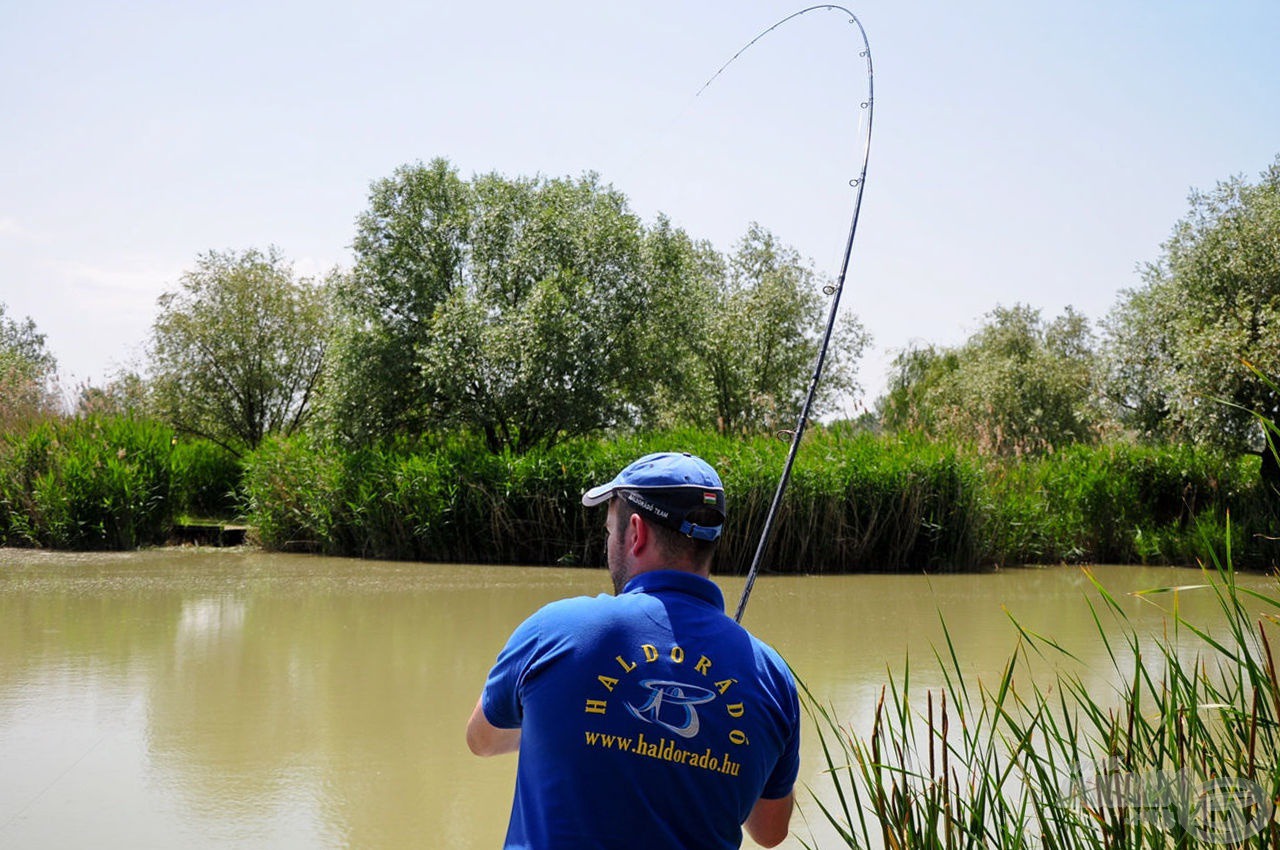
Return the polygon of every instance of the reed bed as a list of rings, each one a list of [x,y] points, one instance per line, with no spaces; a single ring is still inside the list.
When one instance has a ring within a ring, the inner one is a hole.
[[[173,443],[169,459],[172,479],[170,492],[175,515],[213,519],[229,519],[237,516],[243,511],[244,497],[242,489],[243,468],[241,459],[231,451],[206,439],[180,439]]]
[[[579,495],[648,451],[687,450],[707,458],[720,470],[728,490],[731,519],[717,557],[720,573],[743,573],[750,562],[785,458],[786,442],[766,437],[730,437],[690,430],[571,441],[521,455],[492,453],[473,435],[455,434],[392,439],[362,448],[345,448],[304,435],[269,442],[241,458],[209,442],[182,437],[155,421],[94,417],[43,422],[0,438],[0,544],[68,548],[130,548],[167,540],[175,517],[228,518],[243,515],[267,548],[391,559],[522,564],[598,566],[603,562],[603,513],[582,508]],[[766,571],[815,573],[861,571],[970,570],[1005,564],[1080,562],[1195,563],[1203,539],[1231,535],[1238,567],[1260,570],[1280,563],[1280,500],[1258,482],[1258,458],[1231,459],[1188,447],[1079,446],[1045,457],[995,461],[953,444],[814,427],[803,446],[764,564]]]
[[[601,441],[574,441],[545,452],[493,455],[465,437],[414,445],[403,442],[343,453],[299,439],[269,444],[248,459],[246,487],[253,523],[267,547],[365,556],[468,562],[598,566],[604,562],[603,512],[584,509],[579,500],[585,488],[609,479],[634,458],[651,451],[688,449],[712,461],[726,482],[733,517],[718,556],[721,570],[736,571],[750,562],[787,447],[774,439],[741,440],[688,431]],[[779,571],[821,572],[842,569],[923,567],[937,569],[972,567],[980,561],[978,467],[953,450],[924,443],[888,447],[872,439],[817,443],[823,454],[798,464],[768,557]]]
[[[1204,533],[1225,533],[1227,511],[1246,518],[1234,531],[1242,563],[1253,568],[1274,564],[1280,554],[1270,532],[1276,522],[1275,501],[1258,492],[1256,458],[1238,462],[1190,448],[1117,446],[1072,449],[1043,458],[993,462],[949,444],[817,429],[801,452],[765,561],[767,571],[812,573],[878,570],[966,570],[1005,564],[1081,562],[1195,563]],[[583,509],[578,499],[585,488],[609,479],[629,461],[649,451],[688,450],[709,460],[720,471],[728,490],[731,519],[717,557],[721,573],[742,573],[750,563],[785,458],[786,443],[770,438],[731,438],[695,431],[676,431],[606,440],[577,440],[521,455],[488,453],[477,439],[463,435],[396,441],[347,451],[302,438],[269,443],[248,458],[244,488],[251,520],[266,547],[369,557],[465,562],[599,566],[603,559],[603,514]]]
[[[95,416],[70,419],[52,418],[0,436],[0,545],[89,550],[119,550],[166,543],[172,535],[175,519],[184,516],[229,519],[242,512],[242,461],[229,451],[208,441],[179,438],[171,428],[152,420],[123,417]]]
[[[174,432],[156,423],[113,418],[93,418],[69,420],[49,420],[21,433],[0,438],[0,545],[37,546],[70,549],[127,549],[165,541],[172,527],[174,503],[170,495],[171,470],[169,458]]]
[[[1268,527],[1275,517],[1274,504],[1258,484],[1257,459],[1235,460],[1188,446],[1145,446],[1113,444],[1096,447],[1074,446],[1043,458],[990,465],[987,477],[992,508],[989,545],[995,561],[1002,563],[1197,563],[1205,539],[1223,539],[1227,509],[1237,517],[1237,531],[1245,534]],[[1251,564],[1256,560],[1251,549],[1246,553]],[[1265,561],[1265,546],[1258,551]]]
[[[1144,642],[1116,598],[1095,582],[1097,599],[1088,603],[1115,680],[1112,700],[1072,672],[1058,672],[1047,678],[1029,672],[1033,656],[1072,662],[1075,656],[1052,640],[1019,627],[1019,642],[997,683],[975,682],[962,670],[949,634],[937,657],[945,686],[914,698],[906,678],[886,684],[866,735],[841,723],[831,710],[806,693],[806,705],[816,725],[825,761],[825,781],[836,802],[817,804],[822,819],[846,847],[933,850],[1028,848],[1276,848],[1280,843],[1274,805],[1280,797],[1280,687],[1273,650],[1280,591],[1260,592],[1238,586],[1228,548],[1225,558],[1209,561],[1203,585],[1154,589],[1141,595],[1212,593],[1223,616],[1214,624],[1189,622],[1172,606],[1164,634]]]

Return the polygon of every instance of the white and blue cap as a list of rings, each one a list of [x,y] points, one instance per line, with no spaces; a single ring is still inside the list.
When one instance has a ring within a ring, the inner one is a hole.
[[[582,503],[587,506],[599,505],[616,496],[624,499],[640,513],[662,525],[695,539],[716,540],[720,535],[725,517],[725,497],[723,485],[716,471],[703,460],[688,453],[667,452],[646,455],[627,466],[610,482],[590,489],[582,496]],[[693,524],[686,517],[697,509],[708,509],[719,517],[714,524]]]

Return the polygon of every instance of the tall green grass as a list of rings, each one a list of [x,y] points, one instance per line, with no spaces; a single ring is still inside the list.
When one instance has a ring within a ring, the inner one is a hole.
[[[239,513],[242,500],[240,460],[209,441],[179,439],[172,429],[156,421],[127,417],[95,416],[71,419],[49,419],[0,436],[0,545],[96,550],[128,549],[165,543],[172,535],[175,517],[183,515],[229,518]]]
[[[242,484],[243,470],[241,459],[225,448],[205,439],[180,438],[173,444],[170,460],[172,477],[171,492],[175,514],[214,519],[228,519],[236,517],[243,511],[244,497]]]
[[[603,441],[570,441],[545,452],[492,455],[466,437],[413,444],[401,441],[347,453],[303,439],[271,442],[249,458],[245,485],[253,524],[267,547],[378,557],[492,563],[600,565],[604,556],[603,512],[583,508],[579,499],[586,488],[608,480],[633,459],[651,451],[689,450],[709,460],[724,477],[733,519],[718,556],[722,568],[730,569],[751,559],[787,447],[774,439],[745,440],[695,432],[674,432]],[[979,562],[977,465],[948,448],[923,444],[892,444],[869,438],[839,439],[814,440],[815,455],[798,465],[768,558],[780,570],[815,572],[855,568],[968,567]]]
[[[1264,566],[1277,560],[1276,543],[1265,533],[1275,525],[1274,502],[1256,499],[1257,460],[1235,461],[1186,447],[1146,448],[1123,445],[1073,449],[1043,458],[993,462],[943,443],[815,430],[801,451],[765,563],[769,570],[812,573],[864,570],[963,570],[1003,564],[1079,562],[1195,563],[1205,531],[1224,532],[1227,510],[1244,519],[1235,530],[1242,564]],[[654,450],[688,450],[709,460],[725,479],[731,518],[717,558],[722,572],[742,572],[750,562],[784,462],[786,444],[771,438],[730,438],[692,430],[604,440],[574,440],[547,451],[493,455],[468,435],[392,441],[352,452],[301,437],[268,443],[248,458],[244,488],[251,520],[266,547],[371,557],[495,563],[600,565],[603,557],[603,514],[582,508],[578,499],[586,488],[609,479],[632,459]]]
[[[172,527],[173,503],[170,497],[170,451],[173,432],[159,423],[110,418],[52,420],[0,440],[0,544],[75,549],[126,549],[165,541]]]
[[[1213,625],[1188,621],[1173,607],[1167,632],[1157,638],[1154,658],[1116,598],[1095,582],[1097,600],[1089,603],[1117,690],[1112,700],[1072,672],[1045,677],[1029,672],[1033,655],[1072,661],[1070,653],[1050,639],[1019,628],[1020,642],[997,682],[974,681],[958,661],[950,636],[937,656],[946,685],[914,699],[907,680],[889,682],[882,691],[869,732],[857,733],[809,694],[806,703],[816,723],[834,804],[817,803],[823,819],[850,848],[915,848],[933,850],[968,848],[1122,848],[1277,847],[1280,837],[1273,810],[1280,791],[1280,686],[1273,651],[1280,587],[1262,593],[1237,585],[1229,551],[1222,561],[1214,560],[1197,588],[1158,588],[1144,593],[1150,598],[1169,591],[1212,593],[1223,617]]]
[[[1074,446],[1053,455],[1023,461],[992,463],[987,474],[990,510],[989,545],[993,560],[1000,563],[1094,562],[1099,563],[1196,563],[1205,539],[1222,539],[1227,508],[1234,510],[1241,533],[1265,529],[1274,517],[1266,505],[1258,505],[1258,459],[1230,459],[1209,451],[1179,445],[1155,447],[1113,444],[1096,447]],[[1263,540],[1256,540],[1257,556],[1247,545],[1249,561],[1266,560],[1268,548]]]
[[[707,458],[719,469],[728,489],[730,521],[717,558],[720,572],[744,572],[751,559],[785,459],[786,443],[775,439],[728,437],[693,430],[567,441],[550,450],[496,455],[466,433],[403,438],[349,450],[303,436],[269,442],[242,459],[206,441],[178,438],[167,427],[145,420],[101,417],[43,422],[0,438],[0,544],[70,548],[124,548],[164,541],[178,515],[227,519],[244,514],[267,548],[382,558],[486,563],[599,565],[603,558],[603,513],[582,508],[579,494],[650,450],[687,450]],[[766,571],[819,573],[870,570],[966,570],[1006,564],[1077,562],[1194,563],[1204,538],[1231,534],[1238,565],[1257,569],[1280,563],[1280,501],[1258,484],[1258,459],[1233,460],[1188,447],[1081,446],[1039,459],[991,461],[956,446],[910,438],[873,436],[817,427],[811,430],[799,458],[765,562]]]

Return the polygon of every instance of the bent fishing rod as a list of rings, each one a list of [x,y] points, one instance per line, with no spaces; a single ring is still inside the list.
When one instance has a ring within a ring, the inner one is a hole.
[[[860,175],[849,182],[855,191],[852,215],[839,273],[834,284],[823,289],[831,298],[824,335],[817,354],[806,397],[791,435],[789,450],[747,577],[734,619],[740,623],[753,588],[764,553],[770,540],[775,520],[783,498],[815,398],[836,322],[851,255],[865,183],[869,157],[874,97],[872,57],[865,30],[856,15],[843,6],[823,4],[806,8],[784,18],[762,32],[744,46],[705,83],[699,94],[744,52],[771,32],[791,20],[815,10],[835,10],[847,14],[851,23],[857,27],[864,47],[858,55],[865,59],[867,97],[859,106],[866,113],[862,126],[862,157]]]

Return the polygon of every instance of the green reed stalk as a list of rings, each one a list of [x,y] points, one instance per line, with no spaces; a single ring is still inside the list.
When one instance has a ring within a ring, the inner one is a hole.
[[[173,513],[170,460],[173,432],[159,423],[121,418],[91,418],[71,420],[48,420],[17,434],[0,436],[0,545],[37,546],[70,549],[124,549],[163,542],[171,529]]]
[[[1280,842],[1273,806],[1280,792],[1280,686],[1269,634],[1279,621],[1280,591],[1262,592],[1238,586],[1229,552],[1205,565],[1203,585],[1145,591],[1137,597],[1151,603],[1172,593],[1167,630],[1155,642],[1155,658],[1144,657],[1142,641],[1118,600],[1094,580],[1099,604],[1088,602],[1117,687],[1110,702],[1077,673],[1057,672],[1038,680],[1024,669],[1032,654],[1048,660],[1074,658],[1065,648],[1018,625],[1018,643],[995,687],[967,681],[949,634],[935,657],[943,673],[943,687],[926,695],[923,711],[910,698],[908,677],[885,685],[869,731],[858,735],[806,692],[806,703],[817,727],[829,784],[841,805],[833,808],[818,801],[818,811],[846,846],[856,848],[1142,848],[1277,847]],[[1214,627],[1186,620],[1177,603],[1180,593],[1212,592],[1223,620]]]
[[[704,456],[720,469],[730,494],[731,521],[718,552],[718,572],[740,574],[751,560],[787,448],[783,441],[680,430],[605,439],[581,439],[521,455],[491,454],[473,434],[431,434],[354,448],[328,444],[307,435],[269,441],[242,460],[201,440],[172,440],[172,431],[155,422],[100,418],[89,420],[53,420],[0,437],[0,545],[100,548],[136,546],[163,540],[175,514],[230,517],[243,512],[268,548],[372,557],[440,561],[599,566],[603,560],[603,531],[597,514],[582,508],[578,495],[647,451],[681,449]],[[1252,570],[1280,564],[1280,545],[1274,533],[1280,502],[1257,481],[1257,458],[1233,461],[1190,447],[1075,446],[1046,457],[993,461],[955,445],[813,427],[805,440],[765,563],[765,572],[942,571],[1021,563],[1098,562],[1195,563],[1203,540],[1231,535],[1235,564]]]

